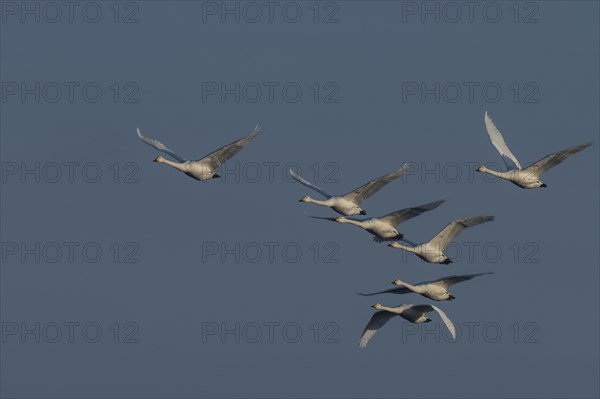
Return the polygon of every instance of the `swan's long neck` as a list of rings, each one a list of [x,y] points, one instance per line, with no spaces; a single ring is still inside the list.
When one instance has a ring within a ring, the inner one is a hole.
[[[503,179],[507,179],[507,173],[505,172],[501,172],[488,169],[489,168],[482,167],[481,170],[481,172],[486,173],[499,178]]]
[[[186,169],[183,163],[174,162],[163,158],[161,157],[162,158],[158,158],[156,162],[163,163],[168,165],[172,167],[181,171],[185,171]]]
[[[418,286],[415,286],[405,282],[401,281],[398,280],[396,284],[397,285],[405,287],[414,292],[420,293],[422,290],[422,288]]]
[[[363,221],[358,221],[350,219],[345,219],[347,218],[340,217],[338,220],[339,223],[347,223],[363,228]]]
[[[305,202],[312,203],[319,205],[326,206],[330,206],[330,204],[325,201],[321,200],[319,200],[308,197],[308,198],[305,199]]]
[[[415,252],[415,247],[411,247],[407,246],[397,243],[396,242],[394,246],[393,244],[393,248],[397,248],[405,250],[411,252]]]

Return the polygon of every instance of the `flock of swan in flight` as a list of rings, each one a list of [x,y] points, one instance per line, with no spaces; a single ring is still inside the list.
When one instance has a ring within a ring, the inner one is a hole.
[[[445,200],[439,200],[415,207],[398,210],[383,216],[364,219],[350,218],[346,216],[366,215],[366,211],[359,206],[362,202],[408,171],[410,167],[407,163],[402,168],[370,181],[345,195],[332,195],[290,170],[290,176],[303,185],[321,194],[326,199],[320,200],[305,196],[299,202],[311,203],[330,208],[342,217],[320,217],[308,215],[312,218],[350,224],[365,230],[371,234],[376,242],[392,241],[388,246],[413,253],[425,262],[439,264],[448,264],[453,262],[444,252],[445,249],[464,229],[495,220],[493,215],[478,215],[452,221],[428,242],[416,244],[406,239],[397,229],[401,223],[439,207]],[[480,166],[476,171],[489,174],[510,182],[524,189],[547,187],[540,179],[542,173],[564,161],[570,156],[590,146],[591,142],[578,145],[548,155],[524,169],[505,143],[502,135],[486,111],[484,119],[487,132],[491,142],[503,159],[507,167],[507,171],[496,171]],[[159,141],[145,136],[137,128],[137,134],[140,140],[173,158],[176,162],[157,156],[154,161],[168,165],[197,180],[203,181],[221,177],[214,171],[220,166],[239,152],[263,130],[257,125],[253,131],[246,136],[219,149],[198,160],[187,160],[169,149]],[[359,347],[364,348],[379,329],[383,327],[392,317],[399,316],[412,323],[424,323],[432,321],[426,314],[436,311],[455,340],[456,330],[454,324],[439,307],[425,304],[419,305],[405,304],[394,307],[387,307],[378,303],[372,306],[376,311],[367,324],[359,340]],[[360,293],[358,295],[369,296],[389,293],[394,294],[404,294],[415,293],[435,301],[449,301],[456,298],[447,290],[449,286],[494,272],[474,274],[448,276],[437,280],[423,282],[413,285],[397,279],[392,283],[396,288],[368,294]],[[399,244],[399,240],[410,245]]]

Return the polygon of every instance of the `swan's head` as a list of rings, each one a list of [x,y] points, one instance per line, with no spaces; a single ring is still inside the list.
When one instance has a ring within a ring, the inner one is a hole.
[[[299,201],[300,202],[306,202],[310,201],[311,198],[307,196],[302,197]]]
[[[431,322],[432,320],[432,319],[426,316],[425,315],[425,320],[423,321],[424,323]]]
[[[547,186],[546,184],[538,180],[539,187],[541,187],[546,188]]]
[[[390,247],[395,248],[399,248],[400,246],[397,242],[393,242],[387,245]]]
[[[478,172],[484,172],[488,169],[484,166],[480,166],[475,170]]]
[[[381,309],[382,307],[382,305],[378,303],[375,304],[371,306],[371,307],[375,309]]]
[[[395,279],[397,280],[392,281],[392,284],[398,286],[403,285],[403,282],[399,279]]]
[[[335,217],[337,218],[333,219],[333,221],[340,223],[344,221],[344,218],[342,217]]]
[[[361,215],[367,215],[367,212],[364,210],[358,207],[357,206],[358,214]]]
[[[159,162],[159,163],[163,161],[163,158],[161,156],[157,156],[154,160],[154,162]]]

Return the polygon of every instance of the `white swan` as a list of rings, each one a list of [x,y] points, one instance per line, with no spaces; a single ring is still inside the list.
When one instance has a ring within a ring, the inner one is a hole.
[[[404,282],[399,279],[394,280],[392,283],[400,288],[394,288],[378,292],[367,294],[359,293],[359,295],[366,296],[371,296],[385,293],[402,294],[413,292],[421,295],[436,301],[441,301],[452,300],[456,298],[448,292],[447,288],[452,285],[459,283],[463,281],[467,281],[479,276],[489,274],[493,274],[493,272],[486,272],[488,273],[483,273],[463,275],[455,275],[441,278],[437,280],[422,282],[414,285]]]
[[[345,216],[360,215],[366,215],[366,211],[360,208],[360,203],[374,194],[386,185],[404,174],[411,167],[407,162],[401,168],[386,175],[372,180],[358,188],[347,194],[338,196],[329,194],[324,190],[311,183],[290,169],[289,174],[296,180],[302,184],[322,194],[327,199],[323,200],[317,200],[307,196],[300,199],[300,202],[312,203],[328,207]]]
[[[403,235],[397,231],[396,227],[401,223],[417,216],[423,213],[434,209],[442,204],[445,200],[440,200],[412,208],[408,208],[396,211],[381,217],[375,217],[363,220],[341,217],[331,218],[325,217],[309,216],[313,218],[334,221],[340,223],[346,223],[354,225],[363,229],[375,236],[373,240],[377,242],[388,241],[398,239],[403,239]]]
[[[480,166],[477,171],[489,174],[508,181],[522,188],[531,189],[541,187],[547,187],[547,185],[539,180],[542,173],[564,161],[570,156],[590,146],[593,142],[588,142],[580,145],[574,146],[558,152],[550,154],[524,169],[505,143],[502,135],[486,112],[484,117],[487,132],[491,142],[503,158],[507,168],[506,172],[495,171],[489,169],[484,166]]]
[[[447,245],[466,228],[475,226],[486,222],[493,221],[496,217],[487,215],[481,215],[479,216],[474,216],[450,222],[447,226],[428,242],[410,247],[393,242],[388,245],[392,247],[405,250],[413,253],[425,261],[431,263],[448,264],[452,262],[443,252]]]
[[[433,305],[419,305],[405,304],[392,308],[383,306],[380,304],[375,304],[372,307],[381,311],[374,313],[364,330],[359,341],[359,347],[364,348],[378,330],[384,326],[388,320],[395,316],[400,316],[406,320],[413,323],[423,323],[432,321],[425,315],[429,312],[434,311],[438,313],[454,339],[456,339],[456,330],[453,323],[441,309]]]
[[[217,150],[198,160],[190,161],[185,159],[168,148],[159,141],[142,135],[139,127],[137,130],[138,137],[145,143],[160,151],[169,155],[179,162],[170,161],[158,155],[153,161],[166,164],[176,169],[197,180],[202,181],[220,177],[219,175],[214,173],[214,170],[220,166],[227,160],[231,158],[244,148],[248,143],[262,131],[261,127],[257,125],[253,131],[248,135]]]

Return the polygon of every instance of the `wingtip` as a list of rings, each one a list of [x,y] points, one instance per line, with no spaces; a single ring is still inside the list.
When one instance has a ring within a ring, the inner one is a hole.
[[[456,330],[452,324],[453,328],[454,329],[450,330],[453,340],[456,340]]]
[[[414,163],[409,162],[405,162],[401,168],[398,170],[403,171],[407,171],[411,169],[413,164]]]
[[[257,135],[263,132],[263,127],[258,124],[257,124],[251,133],[252,134]]]

